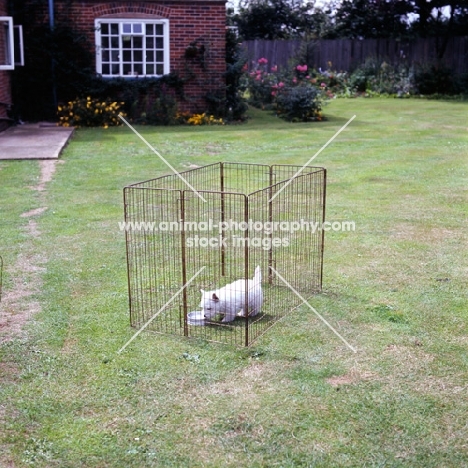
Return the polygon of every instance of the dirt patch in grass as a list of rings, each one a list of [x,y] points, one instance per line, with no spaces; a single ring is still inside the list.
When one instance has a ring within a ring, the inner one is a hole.
[[[57,164],[60,160],[40,160],[39,163],[41,171],[39,180],[39,184],[34,189],[41,192],[45,190],[47,183],[51,181],[56,170]]]
[[[0,343],[10,341],[21,334],[24,325],[30,318],[41,310],[40,303],[32,297],[40,291],[42,283],[41,275],[45,270],[46,259],[43,255],[35,253],[33,242],[41,236],[38,226],[38,222],[34,219],[29,219],[24,228],[29,237],[13,265],[4,265],[10,275],[12,287],[3,289],[2,306],[0,310]],[[38,185],[30,188],[42,194],[46,188],[46,184],[51,181],[56,170],[57,163],[63,161],[51,160],[39,161],[40,173]],[[19,217],[23,218],[30,218],[37,217],[46,211],[48,207],[40,207],[23,212]]]
[[[42,208],[37,208],[24,213],[19,216],[21,217],[29,217],[38,216],[48,209],[46,208],[48,207],[40,207]]]
[[[213,384],[204,391],[205,396],[222,395],[230,395],[237,398],[245,398],[251,401],[258,392],[263,392],[274,391],[274,385],[270,383],[275,377],[276,373],[274,368],[266,363],[260,362],[253,362],[250,366],[235,374],[229,379]]]
[[[336,388],[346,385],[354,385],[364,381],[377,380],[378,378],[377,374],[371,372],[365,371],[360,371],[357,369],[352,369],[349,373],[342,375],[338,376],[334,376],[326,379],[327,383]]]
[[[38,228],[38,226],[37,222],[33,220],[29,220],[27,227],[27,231],[30,237],[34,238],[36,239],[40,237],[41,233]]]

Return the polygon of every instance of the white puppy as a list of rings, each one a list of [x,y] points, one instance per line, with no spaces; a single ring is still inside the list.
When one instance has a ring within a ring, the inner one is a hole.
[[[202,296],[200,305],[206,318],[210,319],[219,314],[224,315],[222,322],[230,322],[234,320],[237,315],[246,317],[244,310],[246,294],[246,285],[248,292],[248,302],[249,316],[254,316],[259,313],[263,302],[263,294],[261,284],[261,269],[257,265],[253,279],[246,280],[241,279],[229,284],[218,290],[210,291],[201,290]]]

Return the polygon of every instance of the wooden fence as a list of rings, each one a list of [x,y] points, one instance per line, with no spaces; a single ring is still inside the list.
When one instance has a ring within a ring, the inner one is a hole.
[[[321,70],[331,69],[338,71],[351,71],[370,58],[377,58],[396,65],[402,63],[412,65],[436,63],[438,54],[442,46],[442,39],[430,38],[421,38],[411,41],[398,41],[394,39],[376,39],[354,40],[347,39],[335,40],[321,40],[305,43],[300,40],[278,40],[274,41],[262,40],[244,41],[243,46],[247,53],[251,64],[263,57],[267,59],[269,66],[287,67],[296,63],[298,54],[302,52],[301,57],[305,52],[308,65]],[[468,73],[468,36],[449,38],[442,58],[439,62],[450,68],[455,74]]]

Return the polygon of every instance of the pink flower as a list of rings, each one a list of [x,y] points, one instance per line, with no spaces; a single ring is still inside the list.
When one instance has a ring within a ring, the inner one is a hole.
[[[272,96],[276,96],[277,92],[276,94],[276,91],[272,91],[271,94]]]
[[[326,84],[322,82],[320,85],[322,87],[326,87]]]
[[[255,80],[260,81],[262,79],[261,74],[257,74],[255,78]]]
[[[279,88],[281,88],[285,86],[284,82],[279,82],[278,85]]]
[[[271,72],[272,72],[274,73],[278,71],[278,69],[277,65],[275,65],[271,67]]]
[[[297,80],[295,76],[292,81],[294,82],[292,83],[297,83]]]
[[[297,71],[302,72],[307,72],[308,68],[308,66],[306,65],[298,65],[296,68]]]
[[[258,63],[261,64],[267,64],[268,62],[268,60],[267,59],[263,57],[263,58],[258,59]]]

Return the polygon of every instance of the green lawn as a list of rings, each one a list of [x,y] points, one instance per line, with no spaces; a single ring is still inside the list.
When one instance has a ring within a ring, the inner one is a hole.
[[[468,103],[419,100],[335,100],[326,108],[327,122],[293,125],[254,110],[248,123],[239,126],[138,128],[177,170],[219,161],[303,164],[353,115],[358,116],[313,163],[328,169],[327,219],[331,221],[354,220],[356,232],[328,232],[325,240],[324,291],[310,302],[358,352],[353,354],[305,305],[279,323],[250,348],[244,349],[143,332],[120,354],[116,353],[136,331],[129,326],[124,237],[117,224],[123,219],[122,189],[126,185],[171,172],[128,128],[78,130],[44,191],[34,189],[41,183],[41,164],[36,161],[0,161],[0,253],[5,263],[0,315],[12,314],[14,327],[0,326],[0,467],[97,467],[457,467],[468,466],[468,321],[467,272]],[[21,335],[6,339],[32,311]],[[22,217],[29,210],[48,207],[44,212]]]

